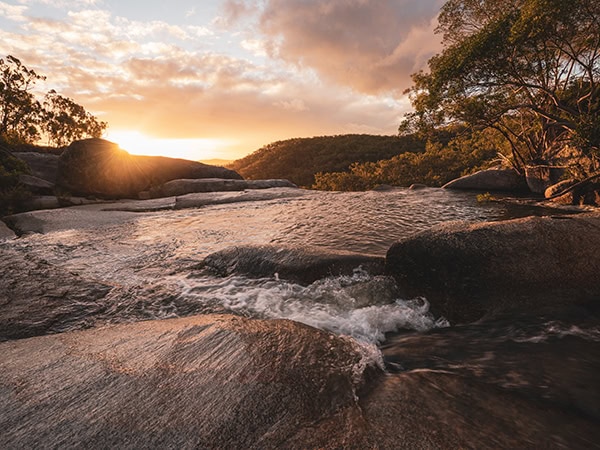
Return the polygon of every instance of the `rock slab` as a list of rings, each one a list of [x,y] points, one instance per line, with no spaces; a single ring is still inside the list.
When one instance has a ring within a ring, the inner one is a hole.
[[[433,309],[455,322],[475,320],[486,314],[510,308],[535,310],[539,306],[551,303],[572,303],[600,298],[600,284],[597,277],[600,272],[600,214],[586,214],[577,216],[531,217],[500,222],[472,224],[454,222],[437,226],[394,244],[386,254],[386,272],[395,277],[400,286],[407,289],[413,295],[425,295],[432,304]]]
[[[301,249],[267,245],[265,246],[242,246],[232,247],[212,254],[206,257],[203,264],[203,268],[218,276],[241,275],[256,277],[272,277],[276,275],[280,278],[304,284],[308,284],[328,276],[352,275],[353,271],[360,266],[372,275],[378,275],[383,273],[383,259],[379,257],[369,256],[346,252],[325,252],[318,249],[305,248]]]
[[[351,422],[360,414],[355,393],[362,369],[360,352],[352,342],[295,322],[280,320],[262,321],[230,316],[197,316],[180,319],[142,322],[2,343],[0,367],[0,448],[64,447],[99,448],[323,448],[354,442],[360,447],[370,447],[360,421]]]

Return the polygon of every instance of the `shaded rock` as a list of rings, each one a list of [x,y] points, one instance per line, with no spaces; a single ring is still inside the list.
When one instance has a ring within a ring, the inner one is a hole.
[[[586,182],[581,184],[574,185],[569,189],[568,187],[565,193],[561,195],[554,194],[556,195],[550,199],[552,202],[567,205],[589,205],[596,206],[600,205],[600,184],[590,182]]]
[[[191,193],[217,192],[228,191],[242,191],[248,187],[248,183],[244,180],[240,180],[212,178],[207,178],[203,179],[179,179],[170,181],[160,186],[150,190],[150,197],[154,198],[159,197],[179,196]]]
[[[66,206],[56,196],[50,195],[44,195],[40,196],[35,196],[26,201],[26,210],[40,210],[62,208],[60,207]]]
[[[298,188],[298,186],[288,180],[284,179],[267,179],[263,180],[245,180],[248,184],[248,189],[260,189],[283,188]]]
[[[383,348],[384,358],[391,370],[361,400],[361,408],[371,427],[369,431],[380,448],[554,448],[587,449],[591,442],[599,442],[600,390],[597,386],[597,374],[600,369],[600,341],[597,334],[598,309],[563,310],[558,313],[543,313],[539,311],[532,315],[507,316],[486,322],[390,337]]]
[[[413,183],[415,184],[411,184],[409,187],[410,190],[417,190],[426,188],[428,187],[424,184]]]
[[[149,191],[147,197],[152,198],[185,195],[191,193],[219,192],[230,191],[241,191],[247,189],[289,188],[297,188],[297,186],[286,180],[239,180],[212,178],[204,179],[187,179],[173,180],[166,183]],[[142,197],[147,195],[143,192]]]
[[[138,193],[171,180],[189,178],[209,178],[242,179],[237,173],[222,167],[210,166],[197,162],[174,158],[131,155],[117,146],[119,145],[100,139],[87,139],[74,142],[61,154],[59,161],[58,184],[73,193],[84,195],[94,195],[111,198],[137,198]]]
[[[3,275],[0,279],[0,341],[9,339],[24,338],[48,333],[52,333],[89,326],[90,317],[98,315],[106,306],[103,300],[111,290],[112,286],[82,278],[53,266],[43,259],[8,249],[0,249],[0,271]]]
[[[544,197],[549,198],[561,193],[570,187],[577,183],[577,180],[564,180],[548,187],[544,192]]]
[[[54,187],[55,187],[54,183],[45,180],[37,177],[25,174],[20,174],[18,178],[20,184],[24,185],[29,191],[35,194],[48,195],[53,194]]]
[[[411,295],[425,295],[432,304],[432,309],[454,321],[461,322],[478,319],[485,314],[507,309],[534,310],[540,306],[553,303],[568,304],[600,297],[600,284],[597,277],[600,272],[600,215],[590,214],[573,216],[534,217],[491,223],[468,224],[457,222],[439,225],[394,244],[387,253],[386,272],[395,277],[401,287],[407,289]]]
[[[361,353],[352,342],[295,322],[280,320],[261,321],[229,316],[198,316],[182,319],[149,321],[2,343],[0,367],[0,409],[0,447],[38,448],[40,441],[46,447],[123,448],[341,448],[351,444],[361,448],[372,448],[355,394],[364,366]]]
[[[12,239],[16,238],[16,235],[12,229],[7,226],[5,222],[1,221],[0,222],[0,241],[3,241]]]
[[[47,181],[54,184],[57,180],[59,155],[49,154],[51,153],[27,152],[14,152],[13,155],[18,158],[26,162],[31,170],[31,174],[36,177]]]
[[[379,257],[369,256],[345,252],[325,252],[317,249],[309,248],[300,249],[271,246],[242,246],[232,247],[209,255],[204,259],[203,267],[211,272],[220,276],[227,276],[235,274],[256,277],[272,277],[276,274],[282,279],[307,284],[328,276],[350,275],[360,266],[372,275],[380,275],[383,271],[383,259]]]
[[[557,183],[564,174],[566,170],[560,167],[554,167],[547,165],[536,165],[534,166],[527,166],[525,169],[527,184],[531,192],[538,194],[544,194],[547,188]]]
[[[446,189],[467,190],[495,191],[522,192],[527,191],[527,184],[521,175],[511,169],[487,169],[468,175],[459,178],[451,181],[442,187]]]

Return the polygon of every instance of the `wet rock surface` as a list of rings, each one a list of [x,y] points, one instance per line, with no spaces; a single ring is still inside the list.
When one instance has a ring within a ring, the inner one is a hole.
[[[271,277],[276,276],[282,279],[307,284],[328,276],[351,275],[356,268],[360,266],[372,275],[378,275],[383,273],[383,258],[373,257],[358,254],[339,252],[324,252],[314,248],[287,248],[279,246],[239,246],[229,248],[212,254],[206,257],[201,267],[209,272],[222,276],[229,276],[233,274],[244,275],[255,277]]]
[[[600,368],[600,312],[595,304],[582,307],[548,308],[535,315],[527,314],[506,315],[490,321],[417,333],[391,336],[381,349],[390,371],[380,379],[380,383],[360,401],[366,416],[393,417],[395,426],[384,426],[376,421],[372,430],[382,448],[456,448],[589,448],[600,440],[600,394],[595,375]]]
[[[229,316],[203,316],[183,319],[144,322],[36,338],[0,344],[4,356],[0,364],[0,425],[4,431],[0,437],[1,447],[50,447],[211,448],[282,448],[360,446],[368,445],[367,435],[353,421],[360,415],[355,395],[356,383],[355,370],[360,370],[361,356],[351,342],[294,322],[251,320]]]
[[[600,216],[596,214],[573,216],[535,217],[490,223],[468,224],[458,222],[440,225],[394,244],[388,251],[386,259],[386,271],[413,295],[425,295],[435,309],[455,323],[476,320],[487,314],[509,309],[533,311],[548,304],[570,304],[600,298],[600,285],[597,275],[600,271]]]

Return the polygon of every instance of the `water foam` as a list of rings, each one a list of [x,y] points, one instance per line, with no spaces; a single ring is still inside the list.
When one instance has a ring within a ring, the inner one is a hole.
[[[349,336],[359,341],[374,345],[383,341],[386,333],[398,331],[402,329],[424,331],[435,327],[446,326],[447,322],[442,319],[437,320],[429,313],[429,303],[423,298],[407,300],[393,297],[393,284],[388,277],[372,277],[362,270],[358,270],[351,276],[330,277],[316,282],[306,287],[274,278],[252,279],[236,276],[220,279],[212,278],[186,279],[184,296],[190,301],[201,302],[208,310],[227,311],[250,317],[289,319],[344,336]]]

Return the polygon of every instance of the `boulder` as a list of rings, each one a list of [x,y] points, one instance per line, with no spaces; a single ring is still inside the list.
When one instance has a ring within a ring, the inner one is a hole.
[[[16,152],[12,154],[27,163],[33,176],[54,184],[57,180],[59,156],[50,153],[28,152]]]
[[[394,244],[387,253],[386,270],[410,296],[425,295],[432,305],[432,310],[456,323],[475,320],[485,315],[508,309],[534,310],[540,306],[553,303],[566,304],[600,298],[600,284],[597,277],[600,272],[600,214],[586,214],[577,216],[531,217],[500,222],[472,224],[457,222],[439,225]]]
[[[290,248],[264,245],[266,246],[243,246],[233,247],[211,254],[205,258],[202,268],[220,276],[243,275],[254,277],[273,277],[276,273],[279,278],[304,284],[308,284],[328,276],[351,275],[355,269],[361,266],[372,275],[378,275],[383,273],[383,259],[379,257],[363,255],[347,252],[335,252],[309,248]]]
[[[209,315],[158,321],[147,321],[9,342],[0,344],[0,384],[2,391],[0,398],[0,448],[64,447],[72,448],[346,448],[350,442],[358,448],[372,448],[356,396],[366,364],[359,346],[350,341],[296,322],[281,320],[253,320],[240,317]]]
[[[64,150],[59,159],[58,170],[58,184],[73,194],[89,195],[107,198],[137,198],[138,193],[171,180],[189,178],[205,178],[242,179],[240,175],[231,170],[187,160],[155,156],[143,156],[131,155],[118,147],[118,145],[102,139],[87,139],[74,142]]]
[[[248,187],[248,183],[244,180],[225,179],[215,178],[207,178],[203,179],[181,179],[173,180],[150,190],[150,198],[177,196],[191,193],[212,192],[237,191],[242,191]]]
[[[458,178],[447,183],[441,187],[445,189],[466,190],[518,192],[527,192],[527,185],[523,177],[515,171],[511,169],[496,169],[484,170]]]
[[[35,194],[45,195],[49,195],[53,194],[55,184],[44,179],[29,175],[25,174],[20,174],[18,177],[19,183],[23,185],[31,192]]]
[[[0,242],[3,241],[12,239],[16,238],[16,235],[13,230],[6,225],[6,223],[0,220]]]
[[[600,205],[600,183],[587,182],[575,185],[571,182],[572,189],[567,188],[563,189],[563,194],[559,195],[560,191],[549,199],[553,202],[565,205],[575,205],[579,206],[584,205],[589,205],[596,206]],[[551,187],[546,190],[550,192],[553,187]]]

